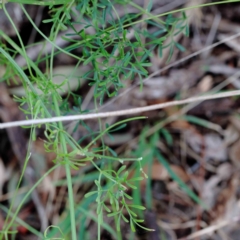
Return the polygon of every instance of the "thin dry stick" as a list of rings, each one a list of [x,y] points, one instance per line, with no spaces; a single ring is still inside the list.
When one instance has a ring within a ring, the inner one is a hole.
[[[239,221],[239,218],[237,217],[235,217],[231,220],[224,220],[220,222],[215,225],[213,225],[198,231],[189,235],[189,236],[179,239],[180,240],[186,240],[197,239],[195,238],[199,237],[203,236],[207,234],[211,234],[215,231],[224,227],[225,226],[230,225],[228,224],[233,224]]]
[[[170,106],[181,105],[189,103],[208,100],[212,99],[216,99],[220,98],[229,97],[240,95],[240,90],[236,90],[234,91],[230,91],[222,93],[215,94],[195,97],[188,98],[183,100],[179,100],[148,106],[129,109],[116,111],[106,112],[94,113],[88,114],[76,115],[64,116],[48,118],[38,119],[25,120],[21,121],[16,121],[5,123],[0,124],[0,129],[13,127],[18,126],[25,126],[43,124],[54,122],[80,120],[103,118],[117,116],[122,116],[134,114],[138,114],[144,112],[160,109],[165,108]]]

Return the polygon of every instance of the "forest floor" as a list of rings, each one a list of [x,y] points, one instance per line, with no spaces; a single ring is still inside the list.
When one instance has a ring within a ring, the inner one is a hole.
[[[144,156],[143,169],[149,178],[139,184],[140,189],[137,196],[141,197],[142,204],[148,208],[144,212],[146,227],[155,229],[155,232],[147,232],[139,229],[133,237],[127,224],[122,224],[122,239],[139,239],[156,240],[160,239],[181,240],[199,239],[208,240],[239,240],[240,234],[240,98],[236,96],[203,101],[196,101],[188,104],[171,106],[163,109],[140,113],[148,119],[130,122],[126,128],[113,133],[113,138],[105,137],[105,143],[121,156]],[[154,51],[150,59],[152,66],[148,68],[149,74],[156,74],[144,82],[142,90],[133,82],[125,82],[126,88],[120,91],[120,95],[109,104],[104,106],[103,111],[140,107],[193,97],[240,89],[240,18],[240,2],[193,9],[187,11],[190,36],[178,35],[175,40],[184,47],[174,49],[171,59],[168,63],[169,49],[164,50],[162,58]],[[29,140],[29,131],[18,127],[0,130],[0,205],[8,208],[19,178],[25,158],[23,148]],[[41,205],[47,212],[47,225],[59,223],[67,207],[67,191],[64,172],[61,168],[56,178],[54,173],[46,178],[36,192],[41,200]],[[24,94],[23,86],[0,83],[0,118],[3,123],[24,118],[12,96],[20,96]],[[35,160],[29,167],[36,179],[48,170],[54,159],[54,154],[45,152],[43,143],[44,135],[43,129],[39,129],[37,140],[32,145]],[[42,39],[31,27],[31,24],[25,19],[17,4],[11,3],[7,7],[25,43],[33,43]],[[21,210],[18,217],[23,221],[40,231],[42,221],[32,195]],[[153,11],[169,11],[181,7],[188,7],[192,4],[206,3],[211,1],[166,0],[153,3]],[[59,53],[54,60],[54,73],[69,74],[75,67],[76,61]],[[73,170],[72,175],[75,180],[73,188],[76,202],[80,203],[84,195],[93,186],[91,181],[81,185],[80,170]],[[28,11],[43,32],[47,35],[49,26],[40,22],[48,17],[48,9],[43,7],[28,6]],[[92,88],[84,81],[81,88],[71,87],[75,94],[81,95],[83,100],[82,110],[92,109],[94,103],[87,99]],[[0,9],[0,29],[17,42],[15,33]],[[16,208],[29,188],[30,177],[26,177],[19,190],[13,209]],[[19,223],[16,227],[18,231],[15,239],[35,239],[26,227]],[[96,239],[97,225],[90,219],[85,225],[91,239]],[[87,128],[80,126],[74,133],[74,138],[78,139],[88,134]],[[103,120],[103,124],[112,124],[125,118],[121,117],[110,117]],[[28,55],[35,59],[38,50],[35,45],[27,49]],[[84,121],[92,130],[97,131],[97,120]],[[1,207],[0,214],[0,228],[4,225],[6,214]],[[19,56],[15,56],[16,61],[22,68],[26,62]],[[115,239],[104,230],[101,239]],[[195,202],[188,190],[189,188],[198,197]],[[150,151],[157,148],[161,153],[160,157]],[[66,33],[62,32],[57,41],[64,46],[61,37]],[[81,72],[88,66],[80,66]],[[202,207],[198,200],[204,203],[206,208]],[[113,222],[106,220],[111,226]],[[145,4],[138,0],[139,5]],[[0,64],[0,76],[2,68]],[[67,95],[63,93],[63,98]],[[83,143],[87,143],[87,138]]]

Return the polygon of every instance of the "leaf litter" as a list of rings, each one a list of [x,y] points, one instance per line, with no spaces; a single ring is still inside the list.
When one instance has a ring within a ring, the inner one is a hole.
[[[140,185],[140,200],[145,206],[151,200],[151,208],[146,209],[146,227],[157,229],[158,234],[144,232],[140,232],[136,235],[136,239],[158,239],[162,236],[166,239],[239,239],[239,219],[240,209],[239,205],[240,191],[239,185],[240,145],[239,98],[233,98],[223,99],[207,101],[194,105],[188,105],[189,109],[182,113],[180,107],[171,107],[164,110],[157,110],[152,113],[144,113],[148,118],[145,122],[130,123],[127,130],[120,130],[111,137],[107,136],[105,139],[117,154],[135,155],[139,150],[141,134],[145,126],[149,127],[149,132],[157,132],[159,136],[155,143],[149,144],[151,134],[144,139],[150,148],[161,152],[169,164],[169,168],[180,178],[182,182],[206,204],[208,208],[204,209],[194,202],[173,177],[163,164],[158,163],[155,153],[149,154],[149,149],[141,149],[145,163],[143,169],[148,174],[149,180],[142,181]],[[218,46],[203,56],[198,56],[174,67],[151,79],[144,84],[142,91],[135,89],[112,104],[111,109],[128,108],[132,106],[143,106],[211,92],[212,88],[221,85],[230,76],[238,72],[240,68],[239,47],[239,38]],[[193,14],[189,19],[191,34],[189,38],[181,35],[174,39],[186,49],[183,53],[177,48],[172,57],[172,62],[204,47],[207,40],[212,38],[212,43],[225,38],[239,31],[239,15],[233,16],[233,11],[240,7],[239,3],[232,3],[225,6],[199,9],[188,11]],[[65,212],[66,202],[66,184],[64,171],[59,170],[50,175],[36,191],[44,210],[47,211],[48,223],[57,224]],[[14,150],[15,139],[8,133],[7,140],[12,147],[6,151],[1,146],[0,183],[1,192],[0,197],[1,204],[8,206],[12,190],[16,184],[6,172],[13,172],[19,176],[20,156]],[[37,161],[45,161],[44,165],[33,170],[37,176],[51,167],[54,156],[44,151],[43,142],[43,132],[40,128],[38,135],[38,139],[31,148],[36,150]],[[32,196],[23,208],[20,218],[40,230],[43,218]],[[86,176],[83,170],[73,171],[75,200],[80,202],[84,194],[92,188],[91,181]],[[150,59],[152,63],[149,73],[166,65],[169,52],[166,50],[162,59],[154,52]],[[16,117],[10,114],[15,109],[14,105],[4,106],[2,99],[0,109],[0,116],[2,121],[7,121],[6,116],[21,118],[21,113],[16,110]],[[71,61],[68,67],[61,70],[63,60],[58,59],[54,70],[61,75],[70,75],[65,71],[71,71],[75,68]],[[92,239],[96,236],[96,225],[93,220],[88,219],[86,226]],[[219,90],[228,90],[239,89],[239,77]],[[91,134],[88,129],[76,126],[75,136],[87,136]],[[86,92],[91,93],[89,86],[82,81],[82,88],[74,92],[86,96]],[[24,23],[20,16],[13,13],[21,33]],[[19,239],[25,239],[30,233],[22,228],[18,235]],[[127,240],[130,234],[129,226],[123,223],[120,227],[128,229],[122,236]],[[185,7],[200,3],[200,1],[187,2],[182,1]],[[212,25],[217,13],[221,16],[217,25]],[[4,212],[0,211],[0,228],[4,222]],[[103,239],[112,239],[104,229],[102,233]],[[14,93],[16,86],[14,85],[4,92]],[[118,120],[115,118],[103,120],[103,124]],[[159,3],[154,1],[152,11],[159,7]],[[83,145],[90,141],[90,136],[82,140]],[[105,221],[113,227],[113,222],[106,217]],[[176,113],[179,117],[174,120],[168,120]],[[4,24],[0,14],[0,24],[1,30]],[[22,137],[28,135],[24,132],[17,131]],[[6,136],[1,132],[2,145]],[[24,66],[24,62],[17,58],[20,65]],[[171,1],[164,1],[168,8]],[[9,36],[14,35],[13,31],[9,29]],[[87,107],[90,108],[94,104],[90,101]],[[131,82],[125,82],[125,86],[131,86]],[[70,98],[70,107],[75,105]],[[210,32],[216,32],[213,36],[209,37]],[[28,187],[32,183],[26,179]],[[34,221],[30,221],[27,216],[31,216]],[[195,121],[188,116],[195,116]],[[152,195],[150,200],[146,194]],[[90,171],[86,165],[86,172]],[[136,173],[133,167],[132,174]],[[144,1],[139,1],[142,6]],[[16,88],[21,90],[21,85]],[[73,89],[78,88],[74,85]],[[62,181],[61,185],[57,184]]]

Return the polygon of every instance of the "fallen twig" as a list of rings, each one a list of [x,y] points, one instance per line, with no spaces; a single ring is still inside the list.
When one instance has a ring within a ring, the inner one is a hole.
[[[48,118],[38,119],[33,119],[20,121],[16,121],[5,123],[0,124],[0,129],[13,127],[18,126],[26,126],[42,124],[54,122],[81,120],[91,119],[102,118],[117,116],[121,116],[134,114],[138,114],[144,112],[160,109],[168,107],[177,105],[181,105],[194,102],[203,101],[212,99],[216,99],[220,98],[229,97],[240,95],[240,90],[234,90],[236,91],[231,91],[209,95],[200,96],[188,98],[183,100],[169,101],[171,102],[162,103],[149,106],[135,108],[116,111],[105,112],[95,113],[76,115],[64,116]]]

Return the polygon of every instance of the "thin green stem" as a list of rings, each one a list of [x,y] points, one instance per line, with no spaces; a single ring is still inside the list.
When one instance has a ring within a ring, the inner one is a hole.
[[[2,53],[5,58],[12,64],[17,71],[20,76],[21,76],[25,83],[36,96],[40,102],[42,107],[43,108],[46,115],[46,116],[51,117],[51,115],[42,101],[38,96],[36,89],[34,87],[29,79],[23,71],[16,63],[12,57],[2,48],[0,46],[0,53]],[[33,69],[37,71],[37,73],[41,73],[39,69],[34,64],[32,65],[36,67]],[[44,76],[42,73],[40,76]],[[27,94],[29,90],[27,90],[26,92]],[[43,80],[46,78],[44,77],[42,80]],[[0,32],[1,34],[1,30]]]
[[[179,9],[170,11],[168,12],[163,13],[153,16],[142,19],[123,25],[124,28],[132,26],[132,25],[140,23],[144,21],[153,19],[165,16],[171,14],[172,14],[189,10],[197,8],[205,7],[214,5],[227,4],[225,3],[239,2],[240,0],[226,0],[224,1],[214,2],[202,4],[192,6]]]
[[[98,240],[102,239],[101,238],[101,230],[102,216],[103,212],[102,214],[102,208],[99,214],[98,212]],[[100,118],[98,118],[99,130],[101,133],[102,131],[102,122]],[[97,100],[98,99],[94,98],[95,109],[98,113],[98,107]],[[101,163],[101,169],[103,169],[105,164],[105,160],[104,159]],[[104,147],[104,143],[103,136],[100,137],[102,144],[103,148]],[[99,184],[101,181],[102,171],[101,173],[100,171],[99,180]],[[103,154],[104,156],[104,151]]]
[[[17,222],[19,224],[23,226],[31,232],[37,236],[41,239],[45,238],[44,237],[42,233],[40,232],[39,232],[30,225],[25,222],[20,218],[17,217],[15,220],[15,222]],[[1,209],[6,213],[12,217],[13,217],[14,213],[11,212],[10,209],[6,208],[5,206],[0,204],[0,209]],[[5,221],[7,221],[6,219]]]
[[[28,0],[9,0],[6,2],[15,2],[23,4],[29,4],[34,5],[45,6],[49,6],[58,5],[65,4],[69,1],[70,2],[69,0],[46,0],[42,1],[40,0],[36,1]]]
[[[98,212],[98,220],[97,224],[98,234],[97,233],[98,237],[98,240],[101,240],[101,229],[102,215],[102,209],[99,214]]]
[[[77,56],[68,52],[62,48],[61,48],[58,46],[52,41],[42,33],[31,18],[25,9],[22,5],[21,6],[20,4],[21,8],[28,19],[32,25],[36,30],[46,41],[50,43],[61,52],[66,54],[67,55],[72,57],[80,61],[83,61],[84,59]]]
[[[70,161],[66,156],[64,160],[65,164],[65,168],[67,180],[68,189],[69,205],[70,212],[71,226],[71,230],[72,240],[77,240],[76,226],[75,215],[75,209],[74,204],[75,206],[74,198],[72,182],[72,178],[71,173],[69,161]],[[67,147],[67,145],[64,134],[64,130],[62,122],[59,122],[58,125],[60,130],[59,137],[60,143],[62,150],[63,154],[68,154]],[[55,113],[56,111],[57,116],[61,116],[60,110],[59,108],[59,104],[56,96],[53,93],[53,100],[55,108]],[[53,66],[54,52],[54,45],[51,52],[50,65],[50,79],[54,78],[53,77]],[[67,9],[66,8],[59,22],[63,22],[64,17],[65,18],[67,10],[71,7],[74,2],[75,1],[70,1],[69,5]],[[53,38],[51,37],[53,40],[54,43],[60,29],[60,24],[58,24],[55,32]]]
[[[9,211],[6,218],[4,222],[3,229],[6,227],[4,226],[8,224],[8,220],[10,216],[10,214],[13,208],[14,202],[16,198],[18,191],[19,187],[20,189],[20,183],[21,185],[25,172],[30,157],[26,156],[26,160],[25,158],[23,169],[22,169],[20,177],[17,184],[16,189],[15,191],[12,199],[11,202],[9,209]],[[6,233],[10,227],[8,225],[6,228]],[[0,236],[0,239],[2,239],[2,236]],[[13,217],[12,219],[14,219]]]
[[[104,130],[95,138],[83,149],[85,150],[90,149],[88,148],[92,145],[100,138],[105,134],[111,129],[121,124],[131,121],[142,119],[146,119],[146,117],[145,117],[139,116],[141,117],[135,117],[128,119],[123,120],[116,123],[112,125]]]
[[[55,36],[49,36],[51,37],[49,38],[54,40],[51,42],[55,42],[60,29],[60,23],[62,23],[64,19],[66,16],[66,14],[68,10],[68,8],[72,8],[71,7],[74,2],[75,1],[71,1],[69,4],[69,5],[65,11],[63,11],[63,15],[62,15],[60,20],[59,21],[55,21],[52,28],[53,31],[55,27],[55,23],[57,26],[55,32],[52,34]],[[50,63],[50,79],[54,78],[53,77],[53,65],[54,53],[55,49],[53,45],[51,52]],[[65,4],[64,7],[66,6]]]
[[[26,60],[28,68],[29,71],[31,76],[33,76],[30,65],[29,64],[26,52],[25,47],[23,43],[22,39],[18,31],[16,26],[13,21],[11,17],[8,13],[8,12],[5,7],[5,4],[3,4],[3,8],[4,12],[6,15],[11,24],[14,29],[20,43],[23,53],[23,55]]]
[[[31,90],[32,92],[36,92],[35,88],[32,85],[30,81],[23,71],[22,70],[16,63],[12,58],[5,50],[0,47],[0,51],[8,60],[15,68],[18,72],[19,74],[25,82],[25,84],[27,84]],[[19,179],[18,184],[17,189],[18,189],[23,177],[28,161],[26,161],[25,160],[24,165],[21,175],[20,180]],[[45,106],[41,101],[43,108],[47,114],[47,116],[51,116],[48,111],[45,107]],[[14,197],[12,203],[11,201],[10,209],[11,209],[13,205]],[[11,225],[8,225],[7,229],[9,229]],[[8,220],[9,216],[9,214],[7,217]],[[2,238],[2,234],[1,236],[0,240]],[[7,221],[4,222],[7,223]],[[36,95],[37,97],[37,94]]]
[[[141,13],[148,15],[149,17],[153,17],[153,20],[155,16],[140,6],[135,3],[131,1],[128,3],[137,9],[141,11]],[[162,24],[165,24],[165,22],[160,19],[157,19],[158,22]]]
[[[65,165],[65,169],[66,173],[68,190],[69,204],[70,214],[71,224],[71,228],[72,240],[77,240],[76,226],[75,215],[75,210],[74,205],[75,205],[74,201],[72,185],[72,180],[70,168],[69,160],[66,156],[64,159]],[[64,134],[63,129],[64,129],[63,126],[62,122],[59,122],[58,125],[60,132],[59,131],[59,136],[60,144],[62,149],[62,153],[67,155],[68,153],[67,149],[67,145]],[[59,105],[57,99],[55,95],[53,95],[53,100],[55,108],[55,112],[58,116],[62,115],[60,113]]]
[[[121,231],[117,231],[117,240],[122,240],[122,236]],[[115,225],[116,227],[118,223],[118,216],[116,215],[114,215],[114,219]],[[116,212],[117,211],[114,203],[113,202],[112,207],[113,212]]]

